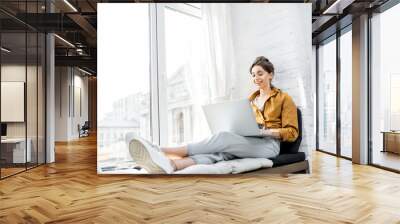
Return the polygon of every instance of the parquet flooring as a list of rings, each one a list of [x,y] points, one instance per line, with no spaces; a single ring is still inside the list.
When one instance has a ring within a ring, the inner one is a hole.
[[[373,159],[374,164],[377,164],[382,166],[387,167],[398,170],[400,170],[400,154],[397,154],[389,152],[383,152],[379,151],[375,148]]]
[[[9,176],[14,174],[25,170],[25,167],[21,168],[12,168],[6,167],[8,168],[3,167],[2,169],[1,167],[1,173],[2,177],[4,177]]]
[[[287,176],[247,174],[230,176],[136,176],[132,175],[100,176],[96,174],[96,138],[90,137],[82,140],[56,146],[56,163],[39,167],[21,174],[0,181],[0,223],[374,223],[400,223],[400,175],[368,166],[353,165],[351,162],[318,152],[313,153],[313,171],[311,175],[291,175]]]

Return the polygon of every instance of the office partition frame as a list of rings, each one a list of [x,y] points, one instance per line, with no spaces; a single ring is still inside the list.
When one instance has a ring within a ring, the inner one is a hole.
[[[24,135],[25,143],[25,162],[23,170],[4,176],[3,169],[0,165],[0,180],[19,174],[47,163],[47,143],[46,139],[47,133],[47,112],[46,114],[47,103],[46,99],[47,93],[47,84],[46,80],[47,74],[47,32],[42,32],[13,16],[1,7],[0,9],[2,13],[4,13],[24,25],[24,31],[6,32],[0,31],[0,45],[2,45],[2,33],[23,33],[25,36],[25,51],[25,76],[24,99],[24,109],[25,137]],[[36,162],[28,164],[28,155],[27,151],[28,143],[28,117],[27,100],[28,94],[27,90],[28,78],[28,33],[36,37],[36,40],[34,44],[36,44],[35,50],[36,61],[35,65],[36,91],[32,94],[36,95],[36,123],[35,121],[36,136],[32,136],[32,139],[36,137]],[[41,74],[42,80],[42,93],[43,99],[41,99],[44,116],[39,118],[39,66],[42,66]],[[42,149],[41,149],[43,160],[39,162],[39,119],[43,123]],[[36,4],[36,13],[39,13],[39,3],[47,3],[47,0],[37,0],[32,2]],[[0,83],[2,80],[2,74],[1,70],[3,59],[0,52]],[[22,1],[25,5],[25,21],[27,21],[27,5],[28,1]],[[39,65],[39,57],[42,57],[43,63]],[[39,45],[39,36],[42,36],[41,40],[42,45]],[[39,52],[39,46],[45,48],[41,50],[42,55]],[[0,144],[0,159],[2,150]],[[44,12],[47,12],[47,6]],[[1,114],[0,119],[1,121]]]

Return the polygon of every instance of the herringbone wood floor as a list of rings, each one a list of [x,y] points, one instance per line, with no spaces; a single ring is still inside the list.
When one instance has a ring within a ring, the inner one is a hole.
[[[40,167],[7,179],[0,181],[0,223],[173,223],[375,223],[400,223],[400,175],[375,168],[366,166],[352,165],[350,161],[340,159],[321,153],[314,153],[313,158],[313,173],[309,175],[289,175],[289,176],[248,174],[232,176],[198,176],[182,177],[160,176],[98,176],[96,172],[96,138],[90,137],[79,141],[56,145],[56,163]]]

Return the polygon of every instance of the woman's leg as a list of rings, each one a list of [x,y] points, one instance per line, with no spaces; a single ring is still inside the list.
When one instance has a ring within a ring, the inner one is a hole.
[[[227,132],[221,132],[211,136],[208,138],[198,142],[189,144],[192,149],[191,148],[191,153],[192,155],[199,154],[207,154],[216,153],[221,151],[221,148],[225,147],[224,142],[227,138],[227,137],[231,136],[231,133]],[[170,147],[161,147],[160,145],[160,150],[166,154],[179,156],[182,157],[187,157],[189,154],[188,149],[188,145],[182,145],[184,146]]]
[[[183,169],[185,168],[196,164],[194,160],[193,159],[189,157],[184,157],[186,158],[171,160],[171,163],[174,168],[174,171]]]
[[[271,158],[277,156],[279,153],[279,141],[274,139],[267,139],[255,137],[244,137],[228,132],[220,132],[202,141],[178,147],[161,147],[161,150],[171,159],[171,163],[177,171],[179,170],[195,164],[211,164],[225,160],[230,160],[236,158]],[[175,156],[179,156],[178,159],[173,157]]]
[[[181,157],[186,157],[188,155],[187,152],[187,147],[185,144],[184,146],[172,147],[160,147],[161,151],[162,151],[167,154],[169,154]]]
[[[226,135],[230,135],[229,133],[221,132],[199,142],[190,144],[203,150],[194,150],[191,157],[188,157],[188,146],[186,145],[174,147],[159,147],[160,150],[165,153],[167,157],[171,160],[171,164],[174,166],[175,170],[179,170],[195,164],[212,164],[220,161],[233,159],[235,157],[228,153],[218,152],[221,147],[214,143],[218,141],[225,141]]]
[[[269,138],[249,137],[245,137],[229,132],[220,132],[200,142],[188,144],[187,148],[188,154],[197,164],[209,164],[224,160],[229,160],[233,157],[244,158],[272,158],[278,155],[280,150],[280,145],[279,140]]]
[[[190,166],[198,164],[213,164],[220,161],[229,160],[235,159],[236,157],[228,153],[215,153],[213,154],[200,154],[188,157],[174,159],[169,155],[166,156],[171,160],[171,164],[174,168],[174,171],[183,169]]]

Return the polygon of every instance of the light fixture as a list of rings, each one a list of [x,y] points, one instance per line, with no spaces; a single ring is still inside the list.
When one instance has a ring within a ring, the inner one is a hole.
[[[53,35],[68,45],[74,48],[75,48],[75,45],[74,45],[65,39],[60,36],[56,34]]]
[[[0,47],[1,51],[3,51],[7,53],[10,53],[12,51],[4,47],[1,47],[1,49]]]
[[[83,49],[79,48],[77,48],[76,51],[78,55],[84,55]]]
[[[64,0],[64,1],[74,12],[78,12],[78,10],[69,2],[67,1],[69,0]]]
[[[84,73],[90,76],[92,76],[92,74],[87,71],[82,69],[78,67],[77,66],[78,70],[79,70]]]

